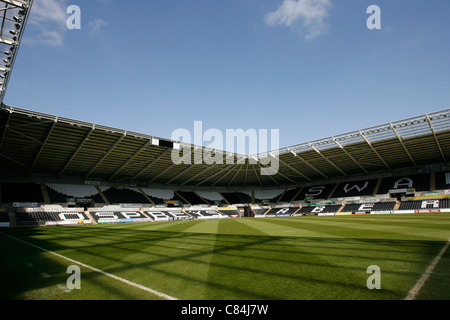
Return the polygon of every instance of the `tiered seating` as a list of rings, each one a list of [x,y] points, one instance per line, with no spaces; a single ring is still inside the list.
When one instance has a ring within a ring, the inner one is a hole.
[[[165,208],[163,209],[153,209],[144,211],[144,213],[150,217],[153,221],[163,221],[184,220],[193,220],[194,216],[182,211],[181,209],[177,209]]]
[[[219,192],[209,191],[197,191],[196,193],[201,197],[207,201],[212,204],[224,204],[225,202]]]
[[[396,202],[386,196],[372,197],[379,180],[375,179],[341,183],[292,188],[283,193],[283,190],[254,190],[255,202],[264,200],[286,202],[270,209],[258,204],[246,205],[252,203],[251,192],[246,192],[177,191],[161,189],[117,187],[46,183],[48,196],[53,203],[66,203],[70,199],[80,200],[84,199],[102,203],[103,199],[97,190],[101,189],[108,202],[122,205],[88,209],[92,217],[98,223],[161,221],[167,221],[193,219],[212,219],[236,217],[271,217],[315,215],[393,213],[403,213],[445,211],[450,213],[450,198],[446,198],[443,191],[430,194],[421,194],[430,191],[432,177],[429,173],[413,175],[382,178],[377,194],[384,195],[395,189],[400,191],[395,195],[398,200],[405,199],[404,189],[414,189],[416,198],[409,200],[402,200],[396,210]],[[34,207],[44,202],[41,186],[36,183],[2,182],[2,201],[6,203],[15,203],[14,208],[29,203],[32,208],[16,208],[16,221],[19,226],[30,225],[57,225],[92,222],[81,208],[64,208],[60,206],[48,206]],[[434,173],[436,190],[450,190],[450,172]],[[0,226],[9,226],[9,213],[0,211]],[[361,197],[357,203],[339,204],[343,201],[350,201],[347,197]],[[129,207],[136,203],[137,208],[152,206],[152,202],[158,206],[142,210]],[[230,204],[227,208],[216,204],[225,203],[224,199]],[[180,208],[174,200],[180,200],[185,206]],[[244,204],[245,208],[241,208],[236,204]],[[331,199],[324,201],[315,199]]]
[[[239,217],[240,213],[239,210],[235,209],[225,209],[219,208],[218,210],[220,213],[229,217]]]
[[[283,194],[279,200],[278,201],[278,197],[274,198],[275,199],[271,202],[288,202],[292,201],[297,194],[301,190],[298,188],[294,188],[288,190]]]
[[[261,216],[263,215],[271,209],[263,208],[252,208],[252,210],[255,216]]]
[[[280,197],[284,190],[283,189],[280,189],[276,190],[258,190],[254,192],[255,199],[255,203],[260,203],[264,201],[273,202],[274,202]],[[275,199],[275,201],[272,200]]]
[[[331,196],[333,198],[340,198],[360,196],[371,196],[373,193],[377,183],[378,179],[373,179],[371,180],[366,180],[351,182],[340,183],[335,190]]]
[[[89,209],[91,217],[96,220],[97,223],[121,223],[148,222],[151,220],[139,211],[131,208],[123,208],[106,207],[102,208]]]
[[[193,218],[193,217],[178,209],[174,209],[176,210],[167,210],[166,213],[169,217],[172,217],[172,220],[192,220]]]
[[[438,172],[440,173],[435,173],[435,189],[438,190],[450,190],[450,172]]]
[[[2,184],[2,201],[6,203],[21,202],[28,202],[43,203],[44,200],[41,189],[39,184],[36,183],[4,182]]]
[[[16,213],[16,221],[17,225],[21,226],[32,225],[55,225],[78,224],[82,223],[84,224],[91,223],[91,221],[85,214],[82,210],[83,209],[75,208],[52,207],[45,208],[47,207],[31,208],[19,208]]]
[[[195,210],[193,209],[185,210],[185,212],[196,219],[200,220],[205,219],[221,218],[226,217],[219,212],[209,208],[203,208],[205,209],[201,209]]]
[[[339,205],[326,205],[320,206],[305,206],[300,209],[297,213],[297,215],[303,215],[301,216],[312,215],[323,215],[334,214],[343,206]]]
[[[9,227],[10,225],[9,213],[7,212],[0,212],[0,227]]]
[[[290,216],[292,215],[299,210],[299,207],[279,207],[277,208],[271,208],[266,214],[266,216],[279,216],[277,217],[286,216]]]
[[[222,194],[229,204],[247,204],[252,202],[252,198],[248,194],[241,192],[223,192]]]
[[[182,201],[185,204],[197,205],[204,204],[210,204],[207,202],[194,192],[186,191],[177,191],[176,194],[178,194],[180,197],[175,196],[173,199]]]
[[[115,188],[110,188],[103,191],[104,196],[108,199],[111,204],[133,203],[138,204],[148,204],[150,203],[146,197],[142,193],[136,189],[126,188],[121,189]]]
[[[394,209],[396,202],[390,201],[388,202],[376,202],[358,203],[346,204],[344,208],[343,207],[342,212],[361,213],[389,213]]]
[[[398,209],[399,211],[404,210],[417,210],[442,209],[446,209],[450,208],[450,199],[448,198],[443,198],[441,199],[430,199],[412,200],[402,201]]]
[[[417,191],[430,191],[430,174],[420,174],[416,175],[411,175],[383,178],[377,193],[380,194],[388,194],[390,190],[407,189],[413,188]]]
[[[154,209],[146,211],[143,211],[154,221],[160,221],[179,220],[191,220],[194,218],[193,217],[187,214],[180,209],[173,208],[175,209]]]
[[[46,184],[47,192],[52,203],[67,203],[68,198],[83,199],[87,200],[91,198],[93,202],[98,203],[104,203],[103,199],[98,192],[95,186],[89,185],[60,184],[48,183]]]
[[[173,217],[169,215],[166,211],[158,210],[152,211],[154,210],[147,210],[143,212],[148,216],[154,221],[166,221],[173,220]]]
[[[153,203],[158,205],[160,204],[164,204],[166,200],[170,200],[174,198],[174,191],[172,190],[159,189],[141,188],[142,191],[151,199]]]
[[[336,184],[327,184],[325,185],[319,185],[310,187],[306,187],[302,189],[300,193],[293,199],[290,201],[302,201],[306,199],[306,198],[311,199],[328,199],[335,185]]]

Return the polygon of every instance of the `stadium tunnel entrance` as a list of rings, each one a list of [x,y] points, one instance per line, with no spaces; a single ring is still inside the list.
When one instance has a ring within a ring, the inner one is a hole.
[[[83,208],[85,212],[86,211],[90,208],[94,207],[95,202],[91,199],[86,199],[83,198],[79,199],[67,199],[69,200],[73,200],[66,203],[68,203],[68,207],[81,208]]]
[[[252,209],[250,205],[246,205],[244,206],[239,206],[237,207],[241,217],[254,217],[255,215],[255,214]]]
[[[390,198],[394,198],[398,201],[401,201],[402,197],[414,197],[415,193],[415,189],[413,188],[405,188],[403,189],[399,189],[389,190],[389,196]]]

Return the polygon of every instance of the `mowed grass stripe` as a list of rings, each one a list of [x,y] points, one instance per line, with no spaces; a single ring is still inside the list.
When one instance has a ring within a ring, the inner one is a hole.
[[[174,235],[163,242],[159,243],[152,243],[152,245],[142,251],[141,273],[148,277],[156,278],[154,283],[157,287],[160,283],[167,292],[174,292],[185,299],[201,299],[205,297],[203,290],[207,288],[207,277],[209,270],[211,261],[215,246],[215,242],[219,220],[176,222],[163,223],[165,227],[155,230],[153,226],[149,225],[150,230],[150,235],[154,236],[158,234],[169,235]],[[149,264],[149,257],[154,260]]]
[[[140,273],[148,276],[152,274],[151,278],[158,278],[154,284],[174,293],[183,295],[184,299],[198,299],[205,296],[204,290],[206,290],[210,265],[213,256],[219,220],[210,220],[212,221],[179,222],[175,222],[165,227],[150,232],[167,233],[177,235],[172,238],[167,239],[162,242],[154,243],[127,257],[125,261],[138,266]]]
[[[396,270],[411,270],[419,267],[418,264],[426,267],[422,256],[418,258],[416,251],[423,252],[430,252],[430,250],[436,250],[437,246],[429,243],[402,241],[381,241],[376,239],[345,239],[345,241],[340,241],[337,247],[329,247],[336,241],[329,239],[323,239],[323,241],[309,241],[305,237],[301,244],[302,248],[313,247],[312,255],[316,256],[323,250],[323,255],[329,256],[329,263],[335,265],[342,254],[342,264],[347,260],[352,262],[346,264],[344,268],[335,273],[342,277],[342,272],[351,269],[357,270],[361,276],[361,271],[365,271],[368,265],[367,261],[376,261],[383,266],[385,282],[395,284],[397,281],[391,281],[388,277],[409,277],[411,283],[414,279],[415,275],[407,274]],[[260,219],[258,222],[252,223],[256,220],[245,220],[253,226],[269,223],[276,225],[289,223],[292,228],[294,224],[286,218],[280,219]],[[300,223],[308,222],[321,223],[320,227],[323,228],[323,221],[319,221],[316,217],[309,217],[308,221],[306,216],[299,218],[289,218],[296,219]],[[401,298],[403,292],[393,289],[392,292],[396,294],[394,298]],[[365,263],[356,267],[354,265],[357,257]],[[271,230],[273,235],[278,226],[270,228],[265,226],[263,230]],[[382,298],[388,298],[385,293],[389,287],[385,287]],[[322,250],[318,248],[327,242],[327,247]],[[288,239],[291,243],[293,238],[285,237],[284,240]],[[364,235],[375,235],[364,231]],[[407,286],[404,286],[402,290],[408,290]],[[334,217],[328,217],[330,222]],[[330,250],[335,253],[330,255]],[[309,264],[313,259],[308,259]],[[284,225],[284,231],[288,230]],[[367,294],[367,288],[363,291]],[[298,233],[303,236],[304,233]]]
[[[264,219],[259,221],[267,225],[262,229],[267,230],[280,229],[282,235],[281,240],[288,245],[295,249],[299,257],[295,267],[299,274],[307,275],[293,292],[298,291],[306,299],[346,299],[353,297],[363,298],[368,291],[365,285],[367,277],[366,268],[373,263],[373,257],[360,257],[360,262],[355,263],[355,250],[359,251],[361,247],[361,241],[343,238],[342,234],[337,236],[322,232],[323,223],[315,229],[300,228],[298,222],[309,222],[318,223],[317,217],[297,217],[289,221],[281,219]]]
[[[216,234],[210,230],[209,234],[188,231],[199,228],[203,221],[193,221],[189,223],[181,222],[163,223],[155,229],[153,225],[149,225],[150,230],[140,229],[141,233],[139,243],[129,242],[119,244],[126,251],[130,250],[134,253],[121,257],[119,260],[127,265],[127,267],[120,267],[116,272],[124,273],[132,277],[140,278],[143,284],[149,282],[156,288],[182,296],[187,299],[202,297],[201,290],[205,287],[206,279],[209,268],[209,263],[214,247],[214,243]],[[218,222],[210,221],[214,224]],[[112,228],[117,231],[117,227]]]
[[[171,237],[179,237],[184,234],[177,232],[161,232],[144,230],[140,232],[133,229],[131,225],[123,225],[119,226],[113,225],[101,226],[82,228],[73,228],[76,243],[80,244],[80,239],[86,236],[95,240],[90,240],[85,243],[81,241],[82,245],[78,247],[71,245],[67,238],[67,232],[70,233],[69,229],[58,228],[26,230],[31,233],[38,232],[38,242],[43,242],[42,238],[49,239],[52,234],[55,241],[47,242],[56,250],[58,249],[81,261],[89,261],[92,265],[100,266],[109,272],[146,282],[146,285],[162,282],[165,289],[167,282],[174,286],[177,278],[183,275],[176,272],[171,272],[163,268],[163,271],[158,270],[158,266],[179,256],[179,252],[175,252],[170,240]],[[134,260],[130,262],[126,260],[127,257],[136,253],[142,253],[145,257],[144,261]],[[58,245],[58,241],[62,238],[65,245],[70,246],[65,248]],[[146,248],[151,248],[151,253],[146,252]],[[160,224],[157,228],[162,228],[166,225]],[[154,225],[147,224],[150,227],[154,228]],[[42,232],[46,233],[45,237],[42,236]],[[62,232],[65,236],[60,236]],[[169,280],[165,276],[169,275]],[[174,228],[171,224],[170,228]],[[24,229],[21,233],[25,233]],[[145,269],[143,273],[141,269]]]
[[[366,269],[376,260],[381,261],[372,254],[368,254],[366,250],[361,250],[365,246],[374,247],[375,243],[353,239],[331,237],[323,232],[321,237],[304,237],[305,232],[296,225],[290,237],[286,236],[279,238],[294,250],[288,254],[298,256],[295,266],[296,273],[304,276],[297,278],[298,282],[295,288],[291,288],[291,294],[294,298],[300,295],[306,299],[316,299],[321,297],[327,299],[346,299],[350,297],[369,298],[374,295],[366,288]],[[260,219],[257,224],[272,224],[278,226],[266,227],[263,230],[277,229],[279,224],[290,223],[283,219]],[[383,298],[399,298],[402,294],[386,287],[383,293]],[[307,218],[312,220],[317,217],[301,217],[299,221]],[[385,255],[386,248],[377,250]],[[307,230],[306,234],[311,235],[311,230]],[[396,252],[394,261],[398,261]],[[315,231],[315,235],[320,233]]]
[[[306,242],[296,234],[292,237],[288,227],[269,225],[269,221],[275,221],[279,219],[237,219],[235,223],[240,225],[239,233],[246,233],[247,242],[245,246],[251,250],[252,254],[241,253],[243,248],[230,248],[216,257],[217,262],[222,255],[222,260],[230,263],[233,257],[236,262],[236,266],[233,270],[233,276],[240,278],[240,283],[239,291],[234,288],[229,288],[229,294],[234,298],[241,298],[240,296],[234,297],[233,295],[240,291],[244,294],[253,294],[252,299],[259,299],[269,296],[273,299],[319,299],[323,298],[336,299],[344,299],[345,295],[341,292],[343,288],[351,289],[352,295],[359,286],[353,281],[342,281],[343,273],[336,270],[335,266],[317,251],[311,252],[302,245]],[[221,281],[224,287],[229,283],[221,275],[227,270],[224,266],[217,274],[216,281]],[[239,268],[239,259],[247,259],[248,268]],[[328,290],[325,296],[319,297],[323,293],[322,288],[333,286],[333,290]],[[218,298],[230,298],[230,296],[222,296]],[[335,277],[329,276],[335,273]],[[253,279],[250,283],[249,278]]]
[[[428,223],[422,219],[414,219],[412,222],[407,215],[399,215],[397,219],[391,215],[360,215],[362,216],[324,217],[298,217],[286,218],[286,220],[277,220],[276,224],[282,224],[292,227],[296,227],[305,231],[318,232],[331,236],[338,237],[371,238],[375,237],[385,239],[414,239],[421,238],[430,240],[435,239],[443,242],[449,231],[442,227],[448,226],[450,230],[450,225],[445,222],[450,222],[448,215],[445,221],[442,215],[436,223]],[[392,220],[386,218],[392,216]]]
[[[170,300],[175,300],[176,298],[169,296],[165,294],[109,273],[86,264],[54,252],[18,238],[4,233],[0,233],[7,237],[28,247],[22,251],[30,250],[29,247],[34,249],[28,258],[26,259],[34,263],[28,262],[27,265],[32,269],[35,263],[41,268],[49,268],[54,271],[54,264],[60,265],[61,261],[65,262],[65,265],[77,265],[88,271],[87,274],[87,279],[91,278],[90,280],[84,282],[88,284],[88,290],[91,291],[93,282],[99,283],[92,277],[92,272],[113,279],[122,285],[118,287],[114,285],[110,285],[110,282],[103,283],[103,287],[118,290],[119,294],[107,294],[106,297],[110,296],[113,298],[133,298],[146,297],[151,299],[160,298]],[[37,282],[34,276],[29,277],[33,270],[28,270],[28,276],[31,283],[39,283],[39,289],[34,289],[31,291],[27,289],[22,297],[25,298],[31,297],[31,299],[45,299],[48,294],[48,298],[61,299],[67,298],[61,291],[67,293],[72,291],[67,289],[65,278],[62,274],[62,270],[67,270],[67,267],[64,268],[58,268],[57,275],[58,282],[50,281],[46,279]],[[136,289],[146,292],[144,294],[136,295],[130,292]],[[52,276],[44,272],[41,272],[44,278],[51,278]],[[40,257],[40,261],[46,261],[37,264],[36,255]],[[102,288],[95,288],[95,293],[101,292]],[[14,284],[17,285],[17,278],[13,278]],[[55,288],[59,288],[58,292],[54,294]],[[124,285],[133,288],[124,289]],[[41,254],[36,254],[37,249]],[[37,291],[37,295],[31,292]],[[48,256],[43,259],[42,255]],[[9,300],[14,297],[7,297]],[[82,273],[86,276],[86,271]],[[83,295],[84,299],[88,298]],[[71,299],[75,298],[71,295]],[[97,295],[97,299],[100,297]]]
[[[373,221],[362,216],[334,217],[296,217],[253,219],[237,219],[169,222],[24,229],[7,230],[14,235],[20,235],[36,244],[127,279],[180,299],[403,299],[442,247],[445,234],[450,239],[449,214],[409,216],[372,216]],[[373,264],[379,265],[382,272],[382,290],[370,290],[366,288],[367,267]],[[445,255],[435,269],[441,274],[440,283],[449,283],[445,270]],[[401,224],[402,219],[414,230],[413,234]],[[82,297],[82,292],[70,292],[68,296]],[[429,297],[426,283],[422,291],[424,297]],[[396,232],[392,227],[398,224],[402,227]],[[91,276],[86,281],[100,280]],[[428,281],[435,284],[433,274]],[[130,297],[124,288],[123,297]],[[91,297],[90,292],[84,291],[86,297]]]

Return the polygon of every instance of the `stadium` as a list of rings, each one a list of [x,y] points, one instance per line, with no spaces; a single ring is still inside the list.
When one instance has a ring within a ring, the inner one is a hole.
[[[222,164],[174,164],[171,155],[181,144],[177,141],[6,105],[3,100],[32,3],[24,0],[3,0],[3,21],[13,21],[14,32],[8,34],[8,24],[4,23],[0,42],[6,54],[0,69],[2,79],[0,118],[0,223],[1,272],[9,276],[2,280],[0,298],[10,300],[378,300],[446,300],[450,298],[449,250],[450,220],[450,109],[438,111],[313,141],[306,142],[257,155],[248,155],[218,151],[224,160]],[[76,265],[81,273],[81,288],[70,287],[68,267]],[[274,175],[260,175],[269,157],[279,159],[279,169]],[[257,311],[233,309],[243,314]],[[190,145],[192,152],[204,146]]]

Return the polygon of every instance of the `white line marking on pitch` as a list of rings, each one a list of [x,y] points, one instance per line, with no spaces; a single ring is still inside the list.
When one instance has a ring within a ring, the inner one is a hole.
[[[4,233],[1,233],[8,237],[21,242],[45,252],[49,253],[66,260],[71,262],[82,266],[91,270],[112,278],[126,284],[137,288],[151,293],[163,298],[170,300],[177,300],[177,298],[172,297],[168,295],[152,289],[125,279],[106,272],[78,261],[72,259],[56,253],[28,242]]]
[[[66,288],[68,287],[62,284],[58,284],[56,287],[63,291],[67,293],[69,293],[73,290]]]
[[[420,290],[428,279],[430,275],[431,274],[443,255],[446,251],[450,244],[450,239],[444,246],[439,253],[428,267],[416,284],[405,299],[406,300],[414,300],[415,298],[418,294]]]

